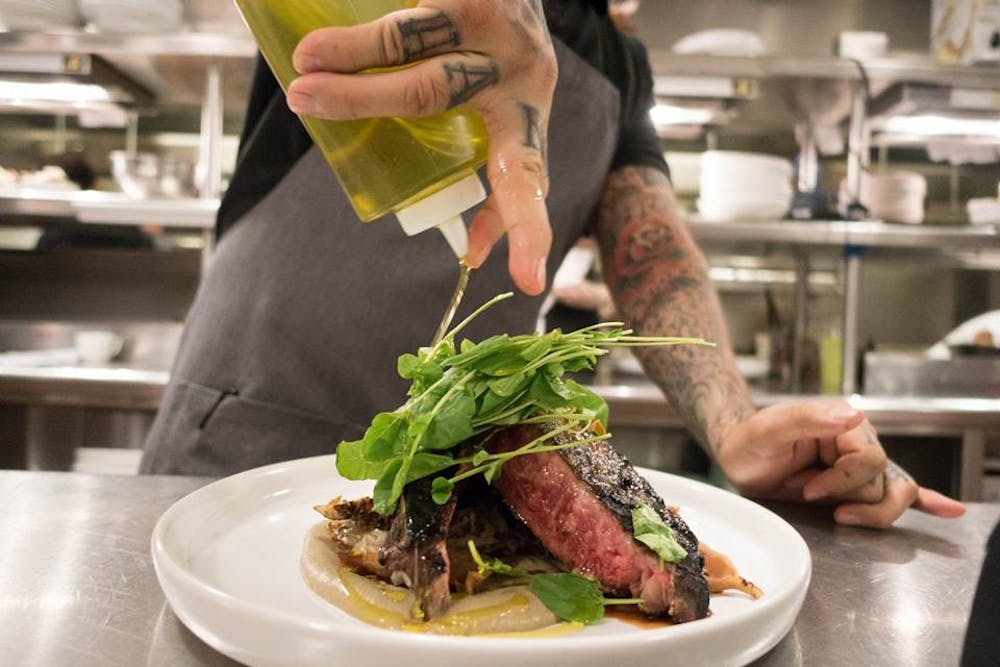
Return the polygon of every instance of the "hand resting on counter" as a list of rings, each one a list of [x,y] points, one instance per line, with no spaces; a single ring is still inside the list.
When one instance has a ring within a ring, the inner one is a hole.
[[[776,405],[759,411],[733,427],[726,435],[718,451],[717,460],[724,473],[741,493],[761,498],[837,504],[833,517],[838,523],[886,529],[910,507],[936,516],[951,518],[961,516],[965,510],[964,505],[935,491],[919,486],[913,478],[886,456],[874,428],[861,412],[841,401],[812,401]]]
[[[509,270],[518,288],[535,296],[545,288],[545,261],[552,241],[545,201],[549,186],[546,162],[547,130],[558,67],[540,2],[528,0],[498,3],[491,0],[424,0],[415,8],[394,12],[378,20],[357,26],[323,28],[307,35],[297,47],[293,63],[302,76],[289,87],[287,98],[290,108],[299,114],[337,120],[398,116],[403,117],[431,116],[462,105],[480,112],[491,138],[487,175],[494,191],[472,222],[467,260],[474,267],[481,265],[496,242],[506,233],[510,244]],[[408,68],[372,73],[364,70],[413,64]]]

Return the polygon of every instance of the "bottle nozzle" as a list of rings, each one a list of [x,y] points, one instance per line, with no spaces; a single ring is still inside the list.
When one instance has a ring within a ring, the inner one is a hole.
[[[461,213],[486,199],[486,192],[478,176],[470,172],[466,177],[428,197],[396,212],[397,217],[405,233],[411,236],[435,227],[439,229],[458,258],[464,258],[468,250],[468,235]]]
[[[442,233],[455,254],[459,259],[463,259],[466,255],[468,251],[468,233],[461,215],[441,223],[437,226],[438,230]]]

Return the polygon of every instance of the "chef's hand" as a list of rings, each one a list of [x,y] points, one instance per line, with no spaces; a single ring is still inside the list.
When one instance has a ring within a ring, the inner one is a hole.
[[[960,517],[966,510],[961,503],[919,485],[896,464],[887,458],[874,429],[861,412],[840,401],[812,401],[772,406],[762,410],[730,430],[719,448],[717,459],[720,466],[738,490],[749,495],[786,500],[834,502],[837,506],[834,518],[840,524],[887,528],[909,507],[942,517]]]
[[[462,105],[480,112],[490,135],[488,174],[493,193],[471,223],[468,262],[476,268],[484,262],[494,244],[506,233],[510,244],[509,271],[519,289],[529,294],[538,294],[545,289],[545,262],[552,241],[545,202],[549,185],[546,161],[547,127],[558,69],[540,0],[424,0],[415,8],[396,12],[360,26],[323,28],[305,36],[294,53],[294,66],[303,75],[289,86],[287,99],[291,109],[299,114],[338,120],[393,116],[414,117],[434,115]],[[410,64],[414,66],[389,72],[360,74],[363,70]]]

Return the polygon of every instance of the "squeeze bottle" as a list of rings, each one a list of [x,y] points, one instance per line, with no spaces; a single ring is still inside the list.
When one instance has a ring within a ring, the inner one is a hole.
[[[336,175],[361,221],[369,222],[393,212],[408,236],[436,227],[440,230],[460,260],[467,253],[467,232],[460,214],[484,200],[486,193],[476,172],[487,160],[488,136],[481,117],[473,110],[455,109],[436,116],[416,119],[378,118],[349,121],[332,121],[303,116],[299,117]],[[299,41],[308,33],[321,27],[353,25],[370,21],[391,12],[416,6],[417,0],[235,0],[239,10],[251,30],[264,57],[284,91],[298,75],[292,64],[292,54]]]

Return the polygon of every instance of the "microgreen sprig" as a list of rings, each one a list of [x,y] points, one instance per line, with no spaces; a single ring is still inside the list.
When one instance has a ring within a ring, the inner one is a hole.
[[[700,339],[668,337],[639,337],[620,323],[603,323],[568,333],[556,329],[545,334],[497,335],[477,343],[465,339],[456,345],[457,335],[486,310],[513,296],[509,293],[494,297],[445,334],[436,345],[400,357],[397,364],[398,375],[411,382],[407,401],[395,411],[377,414],[361,440],[339,443],[336,466],[343,477],[354,480],[375,479],[373,497],[376,511],[391,514],[405,486],[415,480],[430,477],[463,463],[468,467],[452,475],[435,477],[432,487],[434,501],[445,503],[457,482],[480,473],[490,482],[500,474],[503,464],[513,458],[606,439],[607,406],[603,399],[586,387],[564,377],[566,373],[592,369],[599,358],[615,348],[692,344],[712,345]],[[468,457],[456,457],[459,446],[499,426],[552,422],[557,428],[514,451],[494,454],[481,450]],[[552,444],[551,439],[565,432],[578,436],[572,445]]]

